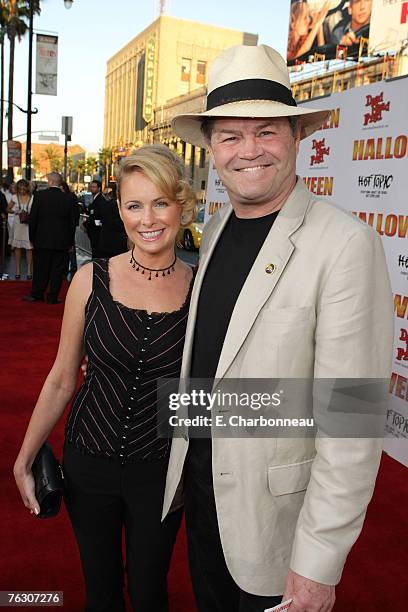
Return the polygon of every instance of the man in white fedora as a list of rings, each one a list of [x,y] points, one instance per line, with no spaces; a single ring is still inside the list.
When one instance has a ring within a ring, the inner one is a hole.
[[[320,128],[327,111],[299,108],[292,97],[287,67],[282,57],[268,46],[235,46],[219,54],[209,71],[207,110],[201,114],[176,116],[172,125],[177,136],[197,146],[207,146],[231,201],[208,222],[202,237],[199,268],[192,294],[181,376],[214,380],[289,378],[293,379],[386,378],[390,375],[393,334],[393,310],[391,293],[381,240],[374,231],[341,208],[312,195],[296,175],[296,160],[300,140]],[[184,474],[185,507],[192,581],[199,612],[261,612],[291,598],[290,612],[329,612],[334,605],[335,591],[348,553],[359,534],[373,489],[383,444],[380,438],[293,437],[256,439],[247,437],[195,439],[192,427],[173,439],[163,512],[166,516]]]

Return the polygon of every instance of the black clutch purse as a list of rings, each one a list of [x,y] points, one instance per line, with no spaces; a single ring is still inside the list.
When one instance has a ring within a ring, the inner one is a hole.
[[[35,496],[40,505],[40,513],[36,516],[39,518],[50,518],[57,515],[60,510],[64,487],[64,478],[62,468],[55,456],[50,445],[46,441],[40,449],[32,465],[32,471],[35,483]]]

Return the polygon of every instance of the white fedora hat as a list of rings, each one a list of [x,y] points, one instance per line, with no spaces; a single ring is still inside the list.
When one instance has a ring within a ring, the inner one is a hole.
[[[207,108],[205,112],[192,114],[182,114],[173,118],[172,127],[176,135],[185,141],[197,146],[205,147],[207,144],[201,130],[202,121],[208,117],[265,118],[297,116],[301,123],[301,138],[307,137],[320,127],[328,115],[329,111],[298,107],[292,96],[288,69],[285,61],[279,53],[267,45],[254,46],[236,45],[225,50],[216,58],[209,69],[208,80]]]

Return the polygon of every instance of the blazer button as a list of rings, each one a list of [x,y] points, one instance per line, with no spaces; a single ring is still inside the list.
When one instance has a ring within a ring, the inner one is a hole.
[[[269,263],[265,268],[265,272],[268,274],[273,274],[276,269],[276,268],[275,264],[271,263]]]

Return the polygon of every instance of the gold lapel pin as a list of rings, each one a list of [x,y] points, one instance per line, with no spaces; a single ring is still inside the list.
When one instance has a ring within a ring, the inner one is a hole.
[[[268,274],[272,274],[276,269],[276,267],[273,263],[269,263],[265,268],[265,272]]]

